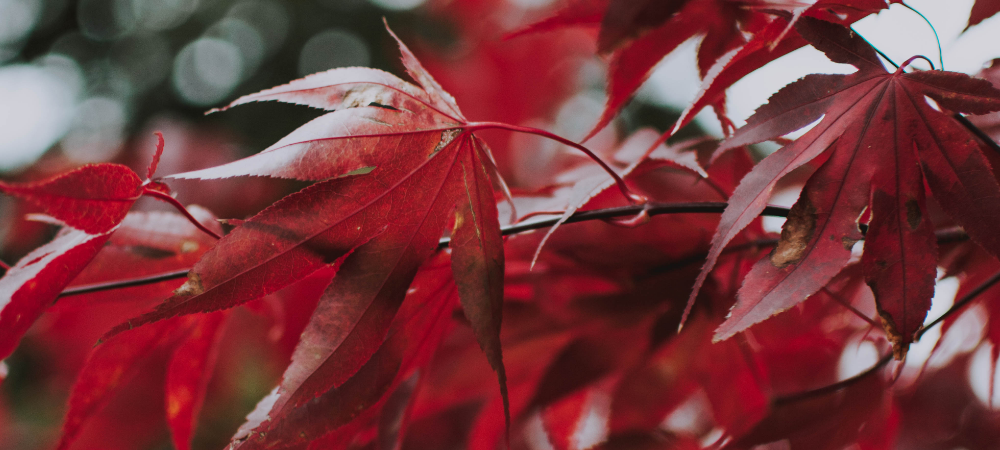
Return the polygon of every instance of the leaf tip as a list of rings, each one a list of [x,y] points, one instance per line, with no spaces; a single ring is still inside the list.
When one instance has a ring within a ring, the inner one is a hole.
[[[163,135],[161,131],[155,131],[153,134],[157,137],[157,141],[156,148],[155,152],[149,166],[148,165],[146,180],[152,179],[152,178],[156,170],[162,154],[164,149],[165,143]]]
[[[894,360],[901,361],[905,358],[910,343],[898,330],[894,322],[889,314],[880,310],[879,311],[879,318],[885,331],[887,340],[891,343]]]

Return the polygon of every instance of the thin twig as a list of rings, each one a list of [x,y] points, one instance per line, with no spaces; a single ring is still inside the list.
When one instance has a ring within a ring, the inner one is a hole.
[[[190,269],[183,269],[176,271],[163,273],[150,276],[109,282],[97,283],[82,285],[66,289],[59,296],[59,298],[116,289],[157,283],[163,281],[186,277]]]
[[[651,203],[644,205],[636,205],[578,212],[569,218],[565,223],[570,223],[634,215],[646,209],[650,215],[655,215],[673,213],[720,213],[726,208],[726,203],[716,202],[698,202],[696,203]],[[74,287],[63,291],[58,297],[70,296],[154,283],[166,280],[186,277],[189,270],[180,270],[146,277]],[[500,231],[506,236],[551,226],[557,222],[559,218],[554,218],[525,224],[518,224],[505,227]],[[787,215],[788,209],[769,205],[761,214],[782,217]],[[446,248],[450,242],[450,238],[444,238],[439,241],[439,248]],[[743,248],[741,245],[733,248]]]
[[[932,23],[931,23],[927,17],[917,10],[904,2],[901,2],[902,6],[903,6],[920,16],[928,25],[931,29],[934,35],[937,44],[937,48],[939,55],[940,70],[944,71],[943,54],[940,39],[936,30]],[[931,63],[932,71],[934,68],[933,63]]]
[[[881,358],[877,363],[867,370],[854,376],[829,385],[814,389],[784,396],[777,397],[771,403],[776,406],[786,405],[835,392],[848,387],[862,380],[875,373],[887,364],[894,358],[891,352]]]
[[[889,353],[881,358],[873,367],[855,376],[827,386],[776,398],[773,402],[774,405],[788,404],[834,392],[847,387],[875,373],[893,359],[893,354]],[[941,323],[948,317],[956,313],[978,296],[1000,281],[1000,270],[998,272],[958,300],[951,308],[936,319],[915,333],[914,341],[919,340],[927,330]]]
[[[880,325],[875,320],[860,311],[852,305],[831,291],[825,286],[821,290],[821,291],[836,302],[841,305],[873,327],[877,327]]]
[[[644,205],[635,205],[577,212],[563,223],[572,223],[635,215],[645,210],[650,216],[679,213],[722,213],[728,204],[721,202],[666,203],[651,202]],[[140,278],[75,287],[63,292],[60,297],[153,283],[169,279],[181,278],[187,275],[187,269]],[[558,217],[534,222],[510,225],[501,229],[501,235],[508,236],[549,227],[558,222]],[[655,268],[651,271],[652,275],[702,261],[708,255],[704,253],[691,256],[679,261]],[[751,248],[777,245],[778,239],[766,238],[728,247],[724,252],[728,253],[737,252]],[[936,232],[939,243],[965,241],[969,237],[959,230],[951,228]],[[764,216],[783,217],[787,216],[788,208],[773,206],[767,206],[760,215]],[[451,238],[441,238],[439,242],[438,249],[447,248]]]
[[[722,213],[728,204],[724,202],[698,202],[676,203],[649,202],[643,205],[634,205],[576,212],[562,223],[566,224],[594,220],[601,220],[622,217],[634,216],[644,211],[650,216],[665,214],[692,213]],[[501,230],[503,235],[512,235],[553,226],[560,221],[559,217],[534,222],[517,224],[505,227]],[[768,206],[759,214],[763,216],[786,217],[790,209],[776,206]],[[450,238],[442,238],[439,242],[439,248],[447,247],[450,242]]]
[[[956,113],[952,115],[956,120],[993,150],[1000,153],[1000,146],[987,134],[970,121],[963,115],[959,113]]]
[[[933,321],[920,329],[915,335],[915,340],[919,340],[922,335],[929,329],[941,323],[947,318],[960,310],[978,296],[1000,281],[1000,272],[998,272],[976,287],[954,303],[951,308]]]

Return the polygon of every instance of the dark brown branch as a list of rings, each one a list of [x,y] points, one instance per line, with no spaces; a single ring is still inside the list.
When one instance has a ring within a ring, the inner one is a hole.
[[[773,402],[776,405],[787,404],[834,392],[847,387],[876,372],[893,358],[893,354],[889,353],[881,358],[872,368],[855,376],[827,386],[776,398]],[[927,330],[941,323],[948,317],[956,313],[978,296],[995,285],[1000,279],[1000,272],[999,271],[955,302],[951,308],[936,319],[919,330],[915,336],[915,341],[919,340]]]
[[[158,274],[150,276],[130,279],[107,282],[82,285],[66,289],[59,296],[59,298],[70,296],[79,295],[108,290],[151,284],[173,279],[183,278],[187,276],[189,269],[184,269],[176,271]]]
[[[863,320],[873,327],[878,327],[879,325],[875,320],[860,311],[848,302],[824,286],[821,291],[836,302],[854,314],[854,315]]]
[[[628,216],[634,216],[645,209],[649,215],[656,215],[674,213],[721,213],[725,208],[727,204],[723,202],[665,203],[657,203],[651,202],[643,205],[634,205],[597,210],[579,211],[571,216],[565,223],[571,223]],[[74,287],[60,293],[59,298],[70,296],[155,283],[166,280],[182,278],[187,276],[187,270],[182,270],[146,277]],[[511,235],[552,226],[557,223],[559,218],[555,218],[523,224],[517,224],[505,227],[501,230],[503,235]],[[769,205],[761,214],[782,217],[787,215],[788,209]],[[439,248],[446,248],[450,242],[450,238],[444,238],[439,241]]]
[[[848,387],[858,382],[875,373],[887,364],[894,358],[891,352],[881,358],[877,363],[867,370],[854,376],[832,384],[818,388],[793,394],[777,397],[771,403],[776,406],[792,404],[801,401],[835,392]]]
[[[642,205],[633,205],[586,211],[578,211],[567,219],[564,224],[588,221],[634,216],[645,210],[649,216],[668,214],[691,213],[722,213],[728,204],[724,202],[698,202],[676,203],[649,202]],[[554,226],[559,220],[559,216],[554,218],[533,222],[512,225],[502,228],[502,234],[506,236]],[[763,216],[786,217],[788,213],[788,208],[773,206],[768,206],[759,214]],[[447,247],[451,238],[444,238],[439,241],[439,248]]]
[[[728,204],[722,202],[660,203],[650,202],[643,205],[633,205],[596,210],[578,211],[564,222],[572,223],[621,217],[633,216],[644,210],[651,216],[666,214],[691,213],[722,213]],[[187,270],[180,270],[146,277],[80,286],[64,290],[58,298],[95,292],[155,283],[166,280],[182,278],[187,275]],[[507,236],[549,227],[557,224],[559,217],[534,222],[512,225],[502,228],[502,235]],[[706,254],[698,254],[670,264],[653,269],[654,274],[695,263],[704,260]],[[939,243],[960,241],[969,238],[959,229],[946,229],[938,232]],[[755,247],[776,245],[777,239],[763,239],[730,247],[725,252],[736,252]],[[761,216],[786,217],[789,208],[769,206],[762,211]],[[448,247],[451,238],[444,238],[439,241],[439,249]]]
[[[987,134],[971,122],[963,115],[959,113],[952,114],[953,116],[959,123],[981,140],[988,146],[995,151],[1000,153],[1000,144],[998,144]]]

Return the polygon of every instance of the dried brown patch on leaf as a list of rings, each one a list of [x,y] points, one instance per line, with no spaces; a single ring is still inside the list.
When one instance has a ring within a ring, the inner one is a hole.
[[[775,267],[782,268],[799,261],[807,249],[816,227],[817,215],[816,209],[807,196],[802,196],[790,210],[782,230],[780,242],[770,255],[770,261]]]
[[[904,340],[902,335],[899,332],[891,317],[887,312],[883,311],[879,307],[879,317],[886,334],[887,339],[891,343],[895,360],[902,360],[906,353],[908,346],[903,345]]]
[[[452,129],[446,130],[441,133],[441,140],[433,150],[431,153],[432,156],[450,144],[463,130],[455,128],[457,129]]]
[[[188,280],[180,287],[174,291],[175,296],[190,295],[192,296],[199,295],[205,292],[200,275],[192,271],[188,273]]]

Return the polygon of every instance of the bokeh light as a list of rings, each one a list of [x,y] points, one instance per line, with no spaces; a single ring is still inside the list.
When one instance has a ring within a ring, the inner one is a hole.
[[[36,24],[41,8],[41,0],[0,0],[0,63],[16,55],[21,43]]]
[[[180,51],[174,61],[173,86],[184,101],[196,106],[205,106],[215,104],[229,95],[241,78],[243,69],[243,58],[237,46],[225,40],[205,37],[191,42]]]
[[[427,0],[370,0],[371,3],[379,7],[387,10],[400,11],[412,9],[422,5]]]
[[[16,170],[31,164],[66,132],[71,122],[75,103],[82,77],[72,61],[62,60],[39,64],[13,65],[0,68],[0,114],[0,166],[8,170]]]
[[[77,17],[81,31],[89,38],[98,41],[109,41],[120,37],[132,31],[138,19],[135,14],[130,0],[80,0],[77,4]]]
[[[330,29],[318,33],[308,40],[302,48],[299,59],[299,74],[303,76],[337,67],[366,66],[370,64],[370,55],[367,45],[359,36],[346,30],[338,29]]]

